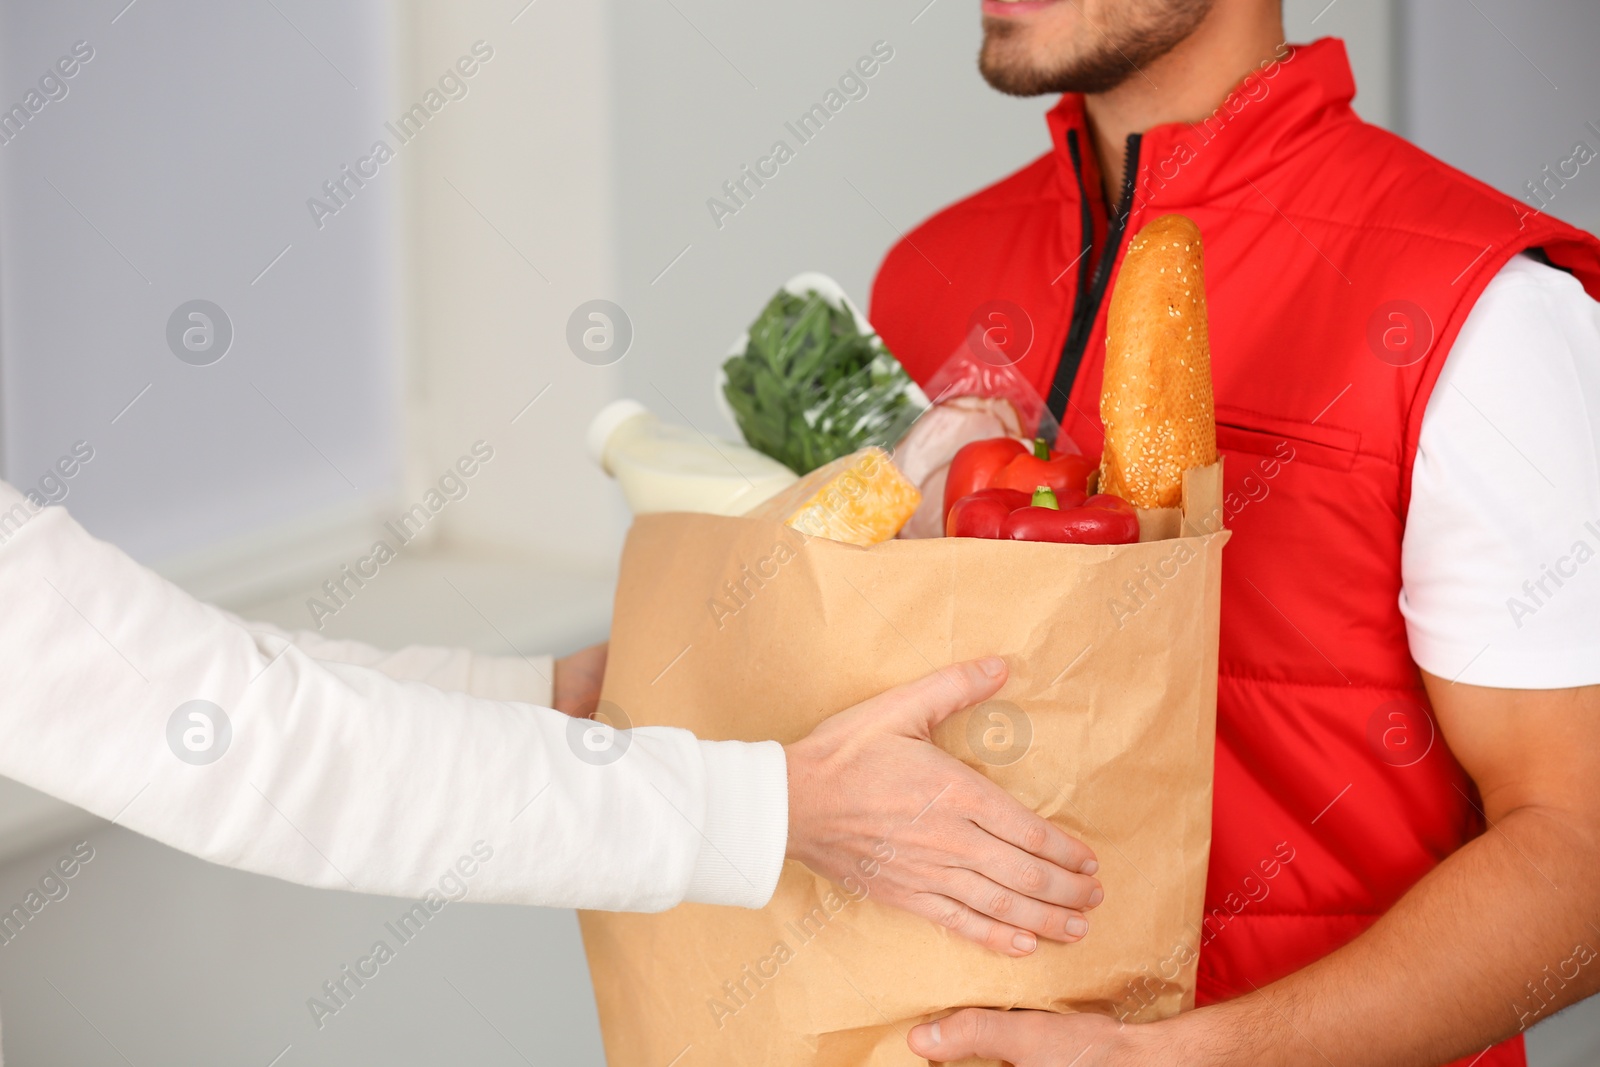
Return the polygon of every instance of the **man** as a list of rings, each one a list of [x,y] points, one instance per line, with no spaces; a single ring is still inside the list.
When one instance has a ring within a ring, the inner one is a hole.
[[[1017,362],[1086,454],[1100,452],[1098,408],[1108,294],[1129,235],[1165,212],[1189,215],[1204,235],[1219,444],[1227,462],[1229,543],[1224,571],[1213,836],[1204,927],[1196,930],[1199,1010],[1152,1025],[1125,1025],[1104,1016],[966,1010],[911,1032],[912,1050],[939,1062],[984,1055],[1028,1067],[1124,1064],[1523,1064],[1520,1030],[1600,988],[1600,789],[1600,562],[1600,304],[1600,243],[1493,191],[1354,116],[1350,73],[1340,42],[1285,46],[1278,0],[984,0],[983,75],[1008,94],[1067,93],[1050,115],[1051,153],[923,224],[890,251],[874,287],[872,321],[915,376],[925,381],[974,327],[1010,323]],[[1117,1013],[1137,1015],[1136,988]]]

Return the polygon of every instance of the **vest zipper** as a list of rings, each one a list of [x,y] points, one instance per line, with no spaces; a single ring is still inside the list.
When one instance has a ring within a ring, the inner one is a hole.
[[[1093,218],[1089,203],[1077,130],[1068,130],[1067,145],[1079,188],[1082,238],[1081,261],[1086,265],[1079,270],[1077,287],[1068,333],[1052,384],[1048,405],[1059,421],[1063,418],[1073,385],[1106,292],[1133,205],[1142,135],[1134,132],[1127,137],[1121,196],[1116,210],[1108,220],[1106,246],[1091,279],[1086,263],[1093,258]]]

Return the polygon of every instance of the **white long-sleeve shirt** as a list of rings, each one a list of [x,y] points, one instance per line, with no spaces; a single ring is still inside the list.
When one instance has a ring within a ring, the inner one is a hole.
[[[780,745],[700,741],[678,728],[635,728],[620,758],[598,763],[582,733],[602,728],[548,709],[550,664],[431,648],[393,653],[247,623],[192,597],[83,530],[62,507],[39,508],[0,482],[0,773],[204,859],[308,885],[411,897],[424,896],[467,855],[477,856],[467,890],[472,900],[651,912],[688,900],[759,908],[774,890],[787,841],[786,761]],[[214,763],[186,763],[169,743],[169,721],[181,704],[209,700],[225,714],[232,736]]]

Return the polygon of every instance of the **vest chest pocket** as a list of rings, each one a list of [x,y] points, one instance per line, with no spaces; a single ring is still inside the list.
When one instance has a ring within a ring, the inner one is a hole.
[[[1302,462],[1341,471],[1352,469],[1362,436],[1357,431],[1261,413],[1219,404],[1216,408],[1218,450],[1225,454],[1242,454],[1271,457],[1283,463]]]

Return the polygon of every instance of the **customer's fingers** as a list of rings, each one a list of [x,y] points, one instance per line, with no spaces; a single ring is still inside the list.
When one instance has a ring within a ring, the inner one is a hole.
[[[1037,948],[1037,936],[1030,932],[982,914],[961,901],[943,895],[931,893],[918,893],[905,905],[907,909],[949,930],[953,933],[993,951],[1013,957],[1027,956]]]
[[[998,656],[955,664],[888,691],[858,707],[866,709],[889,731],[904,736],[927,738],[935,726],[956,712],[987,700],[1001,688],[1007,676],[1007,666]]]
[[[1079,911],[1047,903],[1010,889],[971,871],[952,871],[947,893],[983,916],[1058,942],[1078,941],[1088,930],[1087,920]]]
[[[1098,905],[1103,898],[1103,889],[1096,879],[1065,869],[974,828],[982,842],[962,852],[966,858],[963,864],[972,872],[1021,895],[1041,902],[1081,911]],[[984,909],[989,914],[1003,918],[992,910]]]
[[[1024,807],[1013,798],[986,780],[988,787],[967,810],[972,821],[992,835],[1036,856],[1078,873],[1092,876],[1098,869],[1098,862],[1093,851],[1087,846],[1064,832],[1049,821]]]

